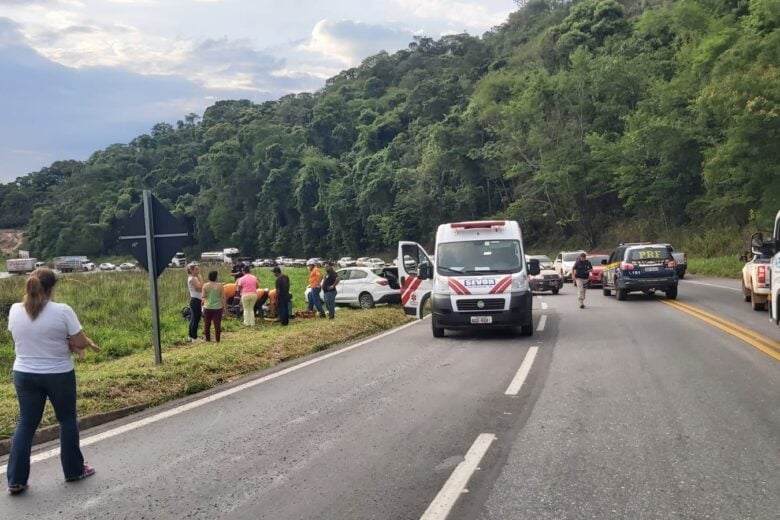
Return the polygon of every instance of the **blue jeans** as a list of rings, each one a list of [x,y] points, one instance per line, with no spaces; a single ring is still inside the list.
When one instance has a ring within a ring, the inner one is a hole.
[[[328,311],[329,318],[333,319],[335,315],[335,302],[337,291],[325,291],[324,294],[325,305]]]
[[[51,401],[60,428],[60,455],[63,471],[66,479],[80,476],[83,472],[84,459],[80,449],[76,405],[76,379],[74,371],[55,374],[39,374],[14,371],[13,378],[20,409],[20,416],[13,438],[7,469],[8,485],[27,485],[30,471],[30,459],[33,437],[42,417],[47,397]]]
[[[323,310],[322,303],[320,296],[321,288],[317,287],[310,290],[308,297],[308,310],[311,311],[316,307],[317,310],[320,316],[324,316],[325,314]]]

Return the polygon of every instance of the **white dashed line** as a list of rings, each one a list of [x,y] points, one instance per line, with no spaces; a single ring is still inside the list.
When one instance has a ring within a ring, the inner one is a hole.
[[[538,351],[538,347],[534,346],[529,348],[529,349],[515,376],[505,392],[505,395],[516,395],[519,393],[520,389],[528,375],[530,369]]]
[[[536,330],[540,332],[543,331],[546,325],[547,317],[547,315],[542,315]]]
[[[442,520],[446,518],[459,497],[465,492],[469,479],[478,468],[480,462],[491,444],[496,438],[495,434],[481,433],[466,454],[463,461],[457,466],[438,494],[422,516],[420,520]]]
[[[541,307],[544,311],[545,310],[549,307],[548,306],[546,302],[542,302]]]

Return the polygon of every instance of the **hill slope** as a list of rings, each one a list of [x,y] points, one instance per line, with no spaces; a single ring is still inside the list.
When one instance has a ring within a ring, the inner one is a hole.
[[[191,220],[198,249],[232,244],[250,253],[311,255],[389,249],[399,239],[429,240],[438,222],[496,216],[522,220],[529,241],[570,241],[592,245],[624,238],[667,236],[680,226],[766,225],[780,199],[780,146],[780,0],[696,0],[664,3],[606,0],[583,0],[566,5],[548,0],[531,0],[499,27],[480,38],[464,35],[417,39],[406,49],[391,55],[381,53],[331,79],[319,93],[288,96],[258,105],[245,101],[218,101],[200,117],[191,114],[174,126],[162,123],[125,145],[115,145],[97,152],[87,162],[61,161],[0,188],[0,227],[26,227],[28,246],[36,255],[109,253],[114,249],[120,221],[140,202],[141,189],[150,188],[177,213]]]

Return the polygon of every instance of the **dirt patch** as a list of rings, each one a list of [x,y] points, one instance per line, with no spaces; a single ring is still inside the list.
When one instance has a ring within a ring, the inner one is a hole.
[[[0,229],[0,253],[5,254],[12,254],[20,248],[23,238],[23,233],[21,230],[7,229]]]

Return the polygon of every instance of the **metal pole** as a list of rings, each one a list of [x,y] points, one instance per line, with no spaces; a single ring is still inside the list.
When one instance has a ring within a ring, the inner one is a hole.
[[[160,333],[159,310],[156,265],[156,258],[154,244],[154,229],[152,209],[152,196],[150,190],[143,190],[143,198],[145,229],[147,249],[147,258],[150,286],[152,321],[152,338],[156,364],[160,365],[162,361]]]

